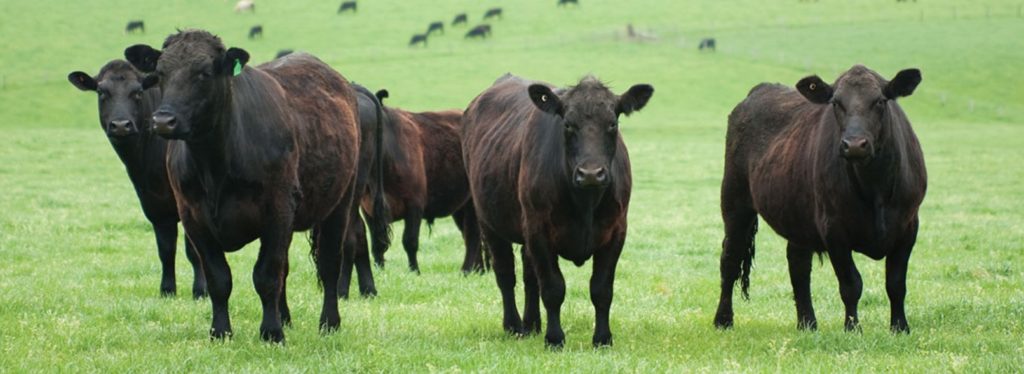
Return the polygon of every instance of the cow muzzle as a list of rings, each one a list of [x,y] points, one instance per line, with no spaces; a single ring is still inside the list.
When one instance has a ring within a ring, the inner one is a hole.
[[[840,152],[843,157],[851,161],[860,161],[869,158],[873,152],[873,147],[866,137],[846,137],[842,139],[840,146]]]
[[[153,114],[153,130],[158,134],[162,136],[168,136],[174,134],[175,130],[177,127],[177,119],[170,111],[160,110]]]
[[[584,188],[594,188],[606,186],[609,182],[608,174],[605,167],[586,168],[581,166],[575,169],[573,179],[575,187]]]
[[[108,136],[113,137],[123,137],[136,134],[137,133],[137,129],[134,124],[131,120],[113,120],[108,123],[107,128],[107,132]]]

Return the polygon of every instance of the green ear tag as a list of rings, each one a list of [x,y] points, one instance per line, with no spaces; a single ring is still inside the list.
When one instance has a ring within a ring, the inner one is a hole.
[[[240,62],[236,58],[233,71],[233,75],[235,76],[239,75],[242,71],[242,66]]]

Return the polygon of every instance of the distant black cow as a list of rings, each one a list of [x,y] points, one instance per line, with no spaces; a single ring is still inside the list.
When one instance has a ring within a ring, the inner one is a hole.
[[[440,21],[435,21],[437,22],[433,22],[428,26],[428,30],[426,32],[427,36],[435,31],[441,32],[439,33],[444,34],[444,23]]]
[[[462,13],[455,16],[452,22],[452,26],[455,26],[461,24],[468,24],[468,18],[466,13]]]
[[[577,6],[579,5],[578,0],[558,0],[557,6],[565,6],[569,4],[573,4]]]
[[[428,34],[414,34],[411,38],[409,44],[409,46],[413,46],[417,44],[422,44],[425,48],[427,45]]]
[[[143,20],[134,20],[128,22],[125,28],[125,33],[133,33],[136,31],[143,33],[145,33],[145,28]]]
[[[291,319],[285,296],[288,271],[288,252],[294,231],[314,229],[312,253],[324,294],[320,320],[321,331],[334,331],[339,325],[337,286],[340,275],[343,243],[356,208],[359,131],[356,95],[346,80],[327,65],[308,54],[295,54],[255,67],[245,67],[250,55],[239,48],[225,48],[219,38],[202,30],[185,30],[166,38],[162,52],[145,45],[136,45],[125,50],[126,58],[144,72],[156,71],[164,97],[152,117],[155,131],[162,137],[178,140],[169,143],[167,159],[168,174],[187,234],[201,252],[213,309],[211,338],[225,338],[232,334],[227,305],[232,288],[232,273],[224,256],[259,238],[261,247],[251,276],[263,308],[260,338],[276,342],[284,341],[283,325]]]
[[[251,27],[248,36],[249,39],[253,39],[257,37],[262,38],[263,34],[263,28],[261,25],[258,25]]]
[[[465,38],[485,38],[491,35],[491,26],[487,24],[481,24],[471,29],[466,33]]]
[[[586,77],[575,86],[565,89],[554,89],[548,84],[506,75],[472,101],[463,116],[462,140],[463,154],[473,199],[485,243],[492,256],[493,269],[501,292],[504,311],[503,326],[509,333],[528,334],[541,331],[540,298],[547,312],[548,325],[544,341],[550,347],[560,347],[565,343],[560,321],[561,306],[565,297],[565,283],[559,264],[560,256],[581,267],[588,259],[594,258],[589,290],[596,314],[595,330],[592,341],[595,346],[612,344],[609,317],[616,266],[626,238],[628,209],[632,184],[629,157],[618,128],[619,117],[642,109],[653,94],[653,86],[637,84],[620,96],[613,93],[594,77]],[[522,321],[515,304],[515,262],[511,243],[523,243],[522,252],[525,305]]]
[[[343,13],[343,12],[351,10],[353,12],[357,12],[357,5],[356,1],[346,1],[341,3],[340,7],[338,9],[337,13]]]
[[[290,54],[294,52],[292,49],[281,49],[283,50],[279,50],[275,56],[275,60],[277,58],[280,58]]]
[[[813,75],[797,82],[796,90],[777,84],[758,84],[730,114],[726,141],[725,170],[721,187],[721,208],[725,229],[720,266],[721,296],[714,322],[721,329],[733,325],[732,291],[737,278],[741,280],[743,295],[747,294],[758,216],[787,241],[787,258],[796,307],[798,328],[815,329],[817,324],[811,300],[810,278],[813,254],[827,253],[838,280],[841,298],[845,306],[845,329],[858,329],[857,309],[863,282],[851,256],[854,250],[877,260],[886,258],[886,289],[891,308],[890,328],[895,332],[909,332],[904,309],[907,266],[919,227],[918,209],[926,192],[927,177],[923,155],[917,137],[896,99],[911,95],[922,78],[918,69],[902,70],[890,81],[859,64],[841,75],[832,86]]]
[[[700,41],[698,49],[701,51],[708,49],[711,51],[715,51],[716,49],[716,42],[714,38],[705,38]]]
[[[502,8],[498,7],[500,8],[492,8],[486,11],[485,14],[483,18],[484,20],[496,17],[500,19],[503,18],[503,12]]]
[[[168,178],[164,160],[168,142],[151,131],[150,121],[151,113],[161,100],[160,89],[156,87],[157,77],[144,75],[124,60],[114,60],[105,65],[95,78],[79,70],[68,75],[68,79],[76,87],[84,91],[97,92],[99,99],[99,114],[101,126],[125,168],[134,188],[145,216],[153,228],[162,267],[160,291],[163,296],[176,295],[175,260],[179,217],[175,200]],[[185,253],[193,268],[194,280],[192,288],[192,297],[197,299],[206,295],[206,281],[197,252],[191,241],[185,239]]]

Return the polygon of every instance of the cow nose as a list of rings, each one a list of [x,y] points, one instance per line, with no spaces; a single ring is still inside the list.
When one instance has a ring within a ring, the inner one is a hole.
[[[132,134],[135,130],[132,121],[128,120],[112,120],[108,125],[108,130],[109,134],[117,136],[122,136]]]
[[[851,138],[846,138],[842,139],[841,149],[840,149],[843,156],[849,158],[862,158],[869,155],[869,148],[868,139],[861,137],[855,137]]]
[[[575,172],[575,177],[574,179],[577,186],[582,187],[592,187],[605,185],[607,181],[607,173],[605,167],[588,168],[582,167],[578,167]]]
[[[175,116],[169,113],[165,112],[158,112],[153,114],[154,129],[157,133],[162,134],[170,134],[174,129],[176,125],[176,120]]]

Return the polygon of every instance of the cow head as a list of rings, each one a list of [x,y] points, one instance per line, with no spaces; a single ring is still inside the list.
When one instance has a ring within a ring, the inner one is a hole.
[[[556,93],[545,84],[533,84],[528,87],[528,94],[535,105],[542,111],[557,117],[564,129],[565,157],[573,185],[578,188],[597,188],[607,186],[613,176],[609,175],[611,163],[615,156],[618,138],[618,120],[620,115],[628,115],[643,108],[653,94],[653,87],[646,84],[635,85],[622,95],[616,95],[595,78],[587,76],[577,85],[563,92]]]
[[[143,118],[143,91],[156,85],[156,80],[142,74],[125,61],[119,60],[114,60],[105,65],[95,78],[81,71],[76,71],[69,74],[68,79],[71,84],[83,91],[91,91],[97,93],[101,127],[113,143],[137,134],[144,129],[142,124],[147,123],[149,119]]]
[[[140,70],[155,73],[162,91],[162,101],[153,115],[154,128],[157,133],[166,138],[187,140],[209,132],[219,110],[231,103],[231,78],[247,63],[249,56],[246,51],[236,48],[225,49],[219,38],[205,31],[187,30],[171,36],[165,41],[162,52],[145,45],[136,45],[125,49],[125,57]]]
[[[838,78],[834,86],[827,85],[817,76],[809,76],[799,81],[796,86],[799,92],[808,100],[817,104],[830,105],[829,109],[839,127],[841,134],[839,153],[848,160],[863,162],[871,159],[877,150],[877,144],[884,135],[889,111],[897,98],[911,95],[922,79],[920,71],[916,69],[901,70],[892,80],[888,81],[873,71],[857,64]]]

